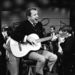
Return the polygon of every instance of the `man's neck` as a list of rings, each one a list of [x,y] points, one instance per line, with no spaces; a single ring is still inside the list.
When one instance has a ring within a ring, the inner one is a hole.
[[[28,20],[32,25],[33,23],[29,18]]]
[[[36,22],[35,24],[32,20],[28,19],[28,20],[35,28]]]

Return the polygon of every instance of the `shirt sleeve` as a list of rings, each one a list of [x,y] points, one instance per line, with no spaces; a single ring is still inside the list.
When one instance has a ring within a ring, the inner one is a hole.
[[[11,35],[11,36],[14,40],[19,41],[17,42],[23,41],[24,36],[25,32],[25,28],[22,22],[14,31]]]

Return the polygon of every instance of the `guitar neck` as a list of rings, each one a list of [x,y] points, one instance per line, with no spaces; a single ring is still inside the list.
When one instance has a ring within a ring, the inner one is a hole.
[[[38,42],[42,42],[50,40],[52,37],[48,36],[50,37],[47,37],[35,40]]]

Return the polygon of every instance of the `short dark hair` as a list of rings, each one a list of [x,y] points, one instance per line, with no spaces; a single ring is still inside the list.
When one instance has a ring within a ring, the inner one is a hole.
[[[52,28],[55,30],[55,26],[52,25],[52,26],[49,27]]]
[[[8,30],[8,26],[4,26],[6,27],[2,27],[1,29],[2,33],[3,31],[7,31]]]
[[[70,26],[65,26],[63,27],[62,27],[58,30],[61,31],[59,30],[63,31],[66,31],[70,33],[72,33],[72,27]]]
[[[6,27],[2,28],[1,32],[6,31],[7,31],[8,36],[11,35],[12,31],[12,28],[10,27]]]
[[[26,18],[29,16],[31,16],[31,10],[37,10],[37,8],[28,8],[26,11]]]

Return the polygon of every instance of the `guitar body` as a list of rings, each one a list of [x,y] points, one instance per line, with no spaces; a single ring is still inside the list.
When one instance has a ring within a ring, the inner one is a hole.
[[[39,48],[40,50],[41,44],[40,42],[36,44],[28,44],[30,43],[25,44],[21,44],[11,38],[10,42],[10,46],[12,54],[17,57],[22,57],[26,55],[31,51],[37,51]],[[31,37],[35,39],[35,40],[39,39],[39,36],[36,34],[31,34],[26,37]],[[25,38],[25,37],[24,36],[24,38]]]

